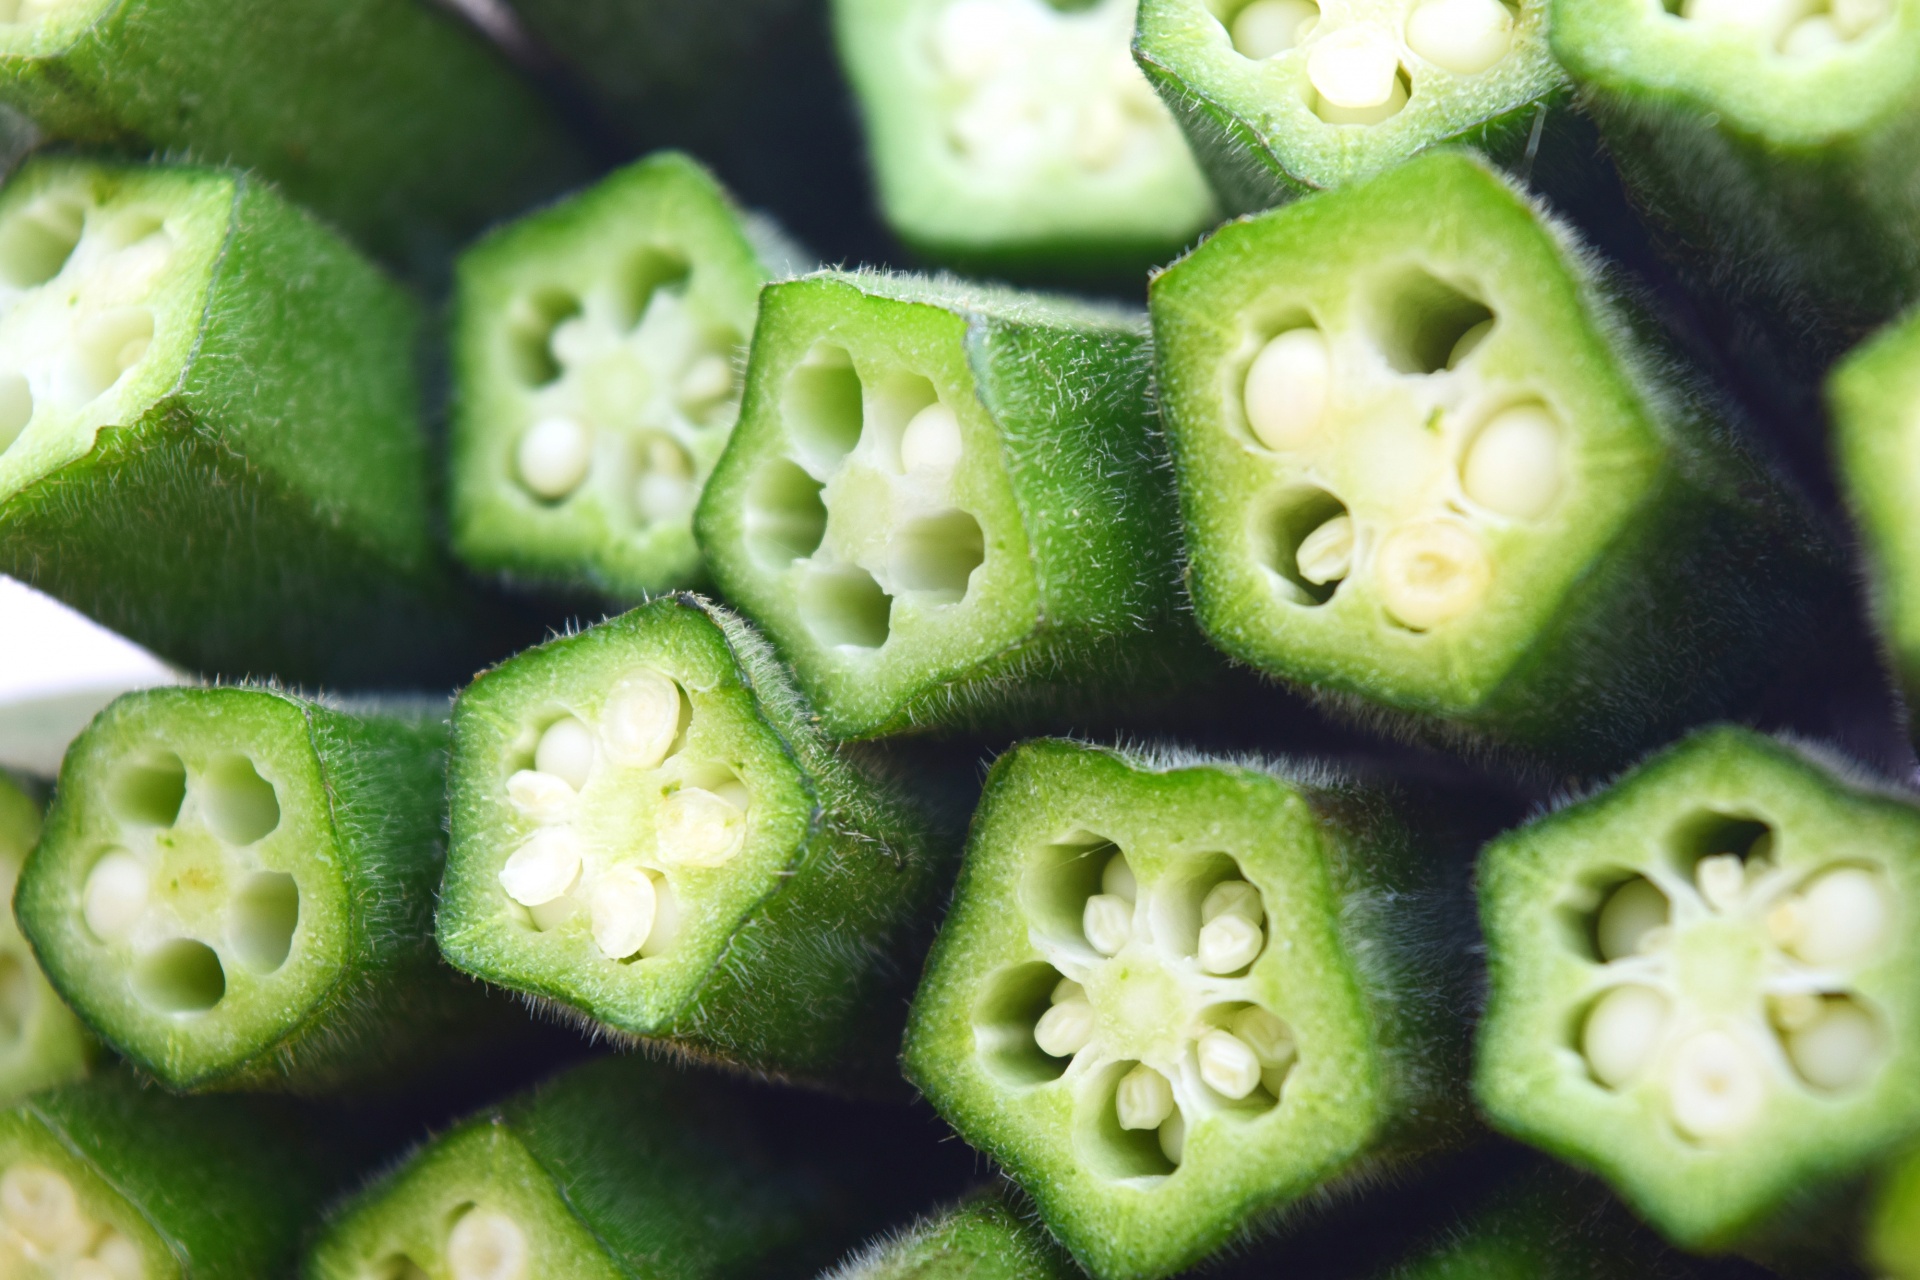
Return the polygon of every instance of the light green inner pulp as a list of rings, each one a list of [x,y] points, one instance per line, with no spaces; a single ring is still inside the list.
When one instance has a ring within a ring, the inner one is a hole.
[[[197,339],[211,273],[228,228],[232,182],[163,171],[103,171],[57,162],[32,165],[0,195],[0,497],[11,494],[88,452],[100,427],[130,424],[176,383]]]
[[[18,1110],[0,1118],[0,1274],[12,1280],[164,1280],[181,1275],[178,1263],[139,1212],[41,1123]]]
[[[44,57],[62,51],[82,33],[115,7],[116,0],[0,0],[0,58]]]

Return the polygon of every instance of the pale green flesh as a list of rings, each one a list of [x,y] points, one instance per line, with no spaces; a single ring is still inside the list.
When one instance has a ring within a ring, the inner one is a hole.
[[[105,1177],[36,1120],[16,1110],[0,1118],[0,1274],[17,1280],[161,1280],[182,1275],[181,1266],[139,1210],[114,1189]]]
[[[0,1104],[9,1103],[19,1095],[84,1075],[92,1053],[92,1039],[47,982],[37,960],[9,910],[0,916]],[[39,816],[31,801],[0,775],[0,901],[11,903],[19,868],[38,835]]]
[[[0,7],[0,57],[50,55],[63,49],[115,7],[115,0],[6,0]]]

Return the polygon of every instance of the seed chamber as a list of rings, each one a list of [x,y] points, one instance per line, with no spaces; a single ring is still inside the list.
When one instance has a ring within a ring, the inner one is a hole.
[[[1837,54],[1859,47],[1892,25],[1895,9],[1894,0],[1666,0],[1666,12],[1692,30],[1715,41],[1729,37],[1748,42],[1792,65],[1817,66]]]
[[[90,1213],[70,1179],[58,1170],[27,1158],[14,1158],[0,1168],[0,1275],[32,1280],[145,1280],[147,1270],[140,1250],[124,1233]]]

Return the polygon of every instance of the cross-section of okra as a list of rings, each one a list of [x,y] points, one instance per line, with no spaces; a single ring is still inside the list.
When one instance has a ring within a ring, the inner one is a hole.
[[[1920,951],[1910,920],[1920,897],[1920,809],[1908,798],[1857,784],[1794,749],[1746,730],[1721,728],[1696,734],[1602,792],[1496,840],[1480,859],[1481,907],[1493,983],[1479,1044],[1475,1091],[1496,1126],[1604,1175],[1641,1215],[1682,1246],[1705,1250],[1771,1248],[1786,1206],[1814,1201],[1920,1131],[1920,992],[1912,978]]]
[[[0,190],[0,569],[57,597],[178,664],[206,671],[390,684],[446,678],[476,661],[429,534],[425,461],[412,350],[418,310],[399,289],[331,232],[253,178],[232,171],[36,159]]]
[[[835,0],[834,17],[842,60],[863,109],[874,173],[884,213],[900,238],[929,259],[967,270],[1044,276],[1137,270],[1166,260],[1217,219],[1214,200],[1179,128],[1128,54],[1136,0]]]
[[[825,1274],[821,1280],[1074,1280],[1082,1274],[1063,1249],[998,1191],[984,1191],[943,1212],[931,1216],[879,1240]]]
[[[256,1098],[181,1098],[142,1084],[117,1069],[76,1084],[43,1091],[0,1113],[0,1275],[21,1280],[241,1280],[288,1273],[297,1261],[304,1230],[349,1171],[344,1151],[321,1137],[311,1117]]]
[[[736,1083],[630,1057],[602,1058],[480,1113],[417,1152],[401,1167],[337,1210],[307,1259],[307,1280],[522,1280],[561,1276],[586,1280],[720,1280],[753,1275],[798,1280],[844,1245],[873,1210],[849,1202],[850,1167],[823,1158],[795,1159],[775,1150],[757,1134]]]
[[[0,8],[0,103],[27,116],[45,139],[130,153],[179,155],[254,169],[388,258],[427,268],[492,218],[525,206],[587,173],[586,158],[551,111],[459,17],[429,4],[362,0],[285,0],[245,16],[216,0],[10,0]]]
[[[770,286],[762,297],[739,424],[704,494],[695,527],[721,591],[768,634],[834,737],[869,737],[925,725],[1033,718],[1038,709],[1156,695],[1201,669],[1191,629],[1179,612],[1171,495],[1148,401],[1147,333],[1133,316],[1040,296],[982,289],[951,280],[863,274],[825,274]]]
[[[444,857],[445,708],[352,712],[265,689],[191,688],[130,693],[107,708],[70,748],[43,836],[21,875],[15,910],[55,986],[99,1033],[127,1057],[175,1088],[262,1087],[313,1090],[377,1076],[433,1051],[487,1014],[481,991],[437,962],[431,915]]]
[[[0,1105],[6,1105],[25,1094],[84,1075],[93,1056],[94,1042],[47,982],[38,962],[9,911],[0,912]],[[38,838],[41,822],[37,805],[4,775],[0,773],[0,903],[10,904],[20,866]]]
[[[451,774],[451,848],[438,922],[441,949],[456,966],[489,981],[556,1002],[606,1028],[766,1072],[882,1089],[892,1082],[904,997],[926,936],[920,920],[945,883],[951,848],[895,788],[823,742],[779,664],[742,622],[694,597],[676,595],[523,653],[480,677],[456,700]]]
[[[1320,775],[1301,781],[1243,766],[1161,761],[1052,739],[1021,745],[995,765],[974,824],[954,901],[913,1006],[904,1058],[909,1076],[969,1143],[990,1155],[1031,1195],[1050,1230],[1100,1280],[1140,1280],[1181,1270],[1299,1200],[1458,1138],[1464,1129],[1465,1038],[1457,1002],[1469,939],[1449,936],[1462,922],[1439,907],[1464,877],[1460,858],[1421,848],[1386,794]]]
[[[1906,0],[1551,0],[1552,51],[1576,82],[1636,203],[1667,231],[1708,288],[1769,311],[1795,351],[1835,352],[1920,295],[1920,188],[1913,119],[1920,106],[1920,3]]]
[[[1468,142],[1500,161],[1536,165],[1541,154],[1574,136],[1567,83],[1548,53],[1546,0],[1141,0],[1135,56],[1178,117],[1223,201],[1232,209],[1256,210],[1317,189],[1344,186],[1391,167],[1424,149],[1451,141]]]
[[[455,549],[470,566],[628,599],[697,582],[702,573],[691,527],[693,506],[738,414],[739,380],[761,284],[798,266],[795,255],[763,221],[743,214],[705,170],[684,155],[668,152],[637,162],[568,200],[498,230],[463,255],[458,265],[454,344],[458,398],[452,441],[451,519]]]
[[[1636,749],[1738,702],[1814,632],[1817,620],[1842,610],[1846,571],[1801,502],[1734,445],[1724,415],[1598,276],[1568,237],[1491,169],[1462,153],[1434,153],[1372,180],[1231,225],[1152,284],[1160,391],[1180,488],[1196,616],[1226,651],[1336,702],[1391,716],[1424,733],[1471,740],[1576,768],[1614,768]]]

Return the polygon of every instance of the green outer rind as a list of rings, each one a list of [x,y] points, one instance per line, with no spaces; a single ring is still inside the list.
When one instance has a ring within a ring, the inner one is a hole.
[[[280,3],[241,22],[221,0],[103,0],[81,30],[37,40],[10,32],[0,53],[0,100],[33,119],[44,136],[94,150],[170,155],[255,169],[389,259],[427,268],[491,219],[561,189],[587,174],[585,155],[546,106],[459,16],[419,2]]]
[[[768,634],[832,738],[873,738],[920,729],[1037,723],[1085,708],[1170,697],[1214,675],[1214,664],[1186,616],[1177,584],[1177,549],[1167,535],[1176,515],[1149,385],[1149,350],[1143,324],[1131,315],[1048,296],[967,284],[954,278],[827,272],[767,287],[750,356],[740,422],[703,495],[695,526],[720,591]],[[881,683],[865,670],[841,671],[808,637],[787,590],[754,564],[744,546],[743,509],[756,466],[765,458],[786,455],[780,405],[784,378],[818,339],[868,328],[892,339],[899,315],[939,335],[920,342],[916,367],[948,395],[963,395],[983,416],[970,441],[998,436],[999,495],[983,523],[990,554],[1004,554],[1021,594],[994,605],[1001,633],[975,655],[939,659]]]
[[[1070,1258],[1039,1226],[1022,1215],[1002,1190],[996,1187],[876,1240],[825,1273],[821,1280],[1080,1280],[1081,1273]]]
[[[915,997],[902,1059],[908,1077],[967,1141],[994,1160],[1032,1197],[1047,1227],[1100,1280],[1147,1280],[1172,1274],[1282,1220],[1295,1204],[1365,1182],[1413,1158],[1463,1141],[1472,1126],[1463,1085],[1468,1053],[1465,1008],[1470,937],[1455,935],[1464,922],[1447,901],[1447,857],[1427,845],[1437,832],[1411,825],[1390,793],[1354,785],[1330,773],[1141,754],[1040,738],[996,760],[975,818],[954,899]],[[1070,1096],[1047,1085],[1021,1089],[990,1077],[978,1058],[973,1014],[994,974],[1045,957],[1030,937],[1018,895],[1025,850],[1003,847],[1009,837],[1055,838],[1080,828],[1111,836],[1128,806],[1155,819],[1187,825],[1186,853],[1227,851],[1264,896],[1275,937],[1253,971],[1268,1004],[1303,1037],[1302,1061],[1288,1080],[1286,1101],[1239,1132],[1191,1130],[1182,1164],[1156,1189],[1141,1192],[1091,1173],[1072,1152]],[[1325,990],[1283,980],[1275,957],[1284,953],[1290,966],[1318,965]],[[1315,1043],[1320,1028],[1347,1041]]]
[[[1871,1199],[1861,1249],[1862,1259],[1876,1274],[1891,1280],[1913,1280],[1920,1275],[1920,1164],[1909,1151],[1890,1162],[1877,1179]]]
[[[765,643],[735,616],[697,596],[664,597],[578,634],[555,639],[481,675],[455,702],[450,780],[452,850],[438,914],[438,940],[447,960],[466,972],[576,1010],[602,1031],[614,1031],[666,1045],[697,1058],[864,1092],[897,1092],[896,1052],[906,999],[931,926],[924,917],[951,874],[952,845],[894,779],[823,740],[804,701]],[[498,797],[501,730],[489,723],[491,690],[525,681],[537,690],[548,666],[563,663],[572,650],[614,649],[657,627],[729,673],[717,688],[755,735],[792,768],[801,829],[788,863],[764,897],[747,905],[706,972],[688,972],[680,1003],[642,1018],[561,974],[543,980],[520,967],[498,936],[508,905],[496,877],[505,852],[491,847],[505,810]]]
[[[8,1105],[27,1094],[85,1076],[96,1053],[97,1043],[48,983],[10,911],[0,916],[0,958],[12,959],[27,971],[14,980],[26,994],[27,1015],[13,1043],[0,1050],[0,1105]],[[0,897],[11,903],[20,865],[39,838],[41,820],[39,809],[25,793],[0,773]]]
[[[1652,321],[1612,288],[1596,261],[1513,185],[1467,154],[1443,150],[1359,185],[1229,225],[1152,283],[1158,387],[1181,496],[1189,586],[1198,620],[1216,646],[1338,708],[1410,735],[1586,772],[1613,769],[1649,744],[1738,705],[1780,662],[1812,641],[1820,619],[1844,608],[1845,567],[1803,504],[1744,450],[1727,425],[1722,401],[1675,357]],[[1614,486],[1591,525],[1570,534],[1593,547],[1587,565],[1554,587],[1508,600],[1505,633],[1461,652],[1431,674],[1398,672],[1365,645],[1303,653],[1293,648],[1261,567],[1241,552],[1247,448],[1222,419],[1222,366],[1241,339],[1240,317],[1286,291],[1300,272],[1330,275],[1344,270],[1328,245],[1342,245],[1367,270],[1398,248],[1416,246],[1470,266],[1482,287],[1520,300],[1544,367],[1573,370],[1586,414],[1617,424],[1608,446]]]
[[[110,706],[69,749],[42,841],[22,872],[15,913],[56,987],[119,1052],[175,1089],[258,1089],[319,1093],[382,1080],[417,1061],[460,1044],[500,1017],[481,989],[442,966],[432,939],[432,912],[444,860],[446,729],[439,719],[413,715],[355,714],[265,688],[159,689],[127,695]],[[325,813],[304,815],[318,826],[329,846],[312,856],[331,863],[337,878],[324,898],[311,884],[302,896],[302,925],[308,925],[331,899],[327,937],[315,937],[330,970],[298,1009],[273,1010],[276,1020],[257,1031],[242,1028],[224,1054],[197,1044],[190,1022],[179,1024],[153,1044],[138,1012],[128,1015],[125,994],[93,991],[78,898],[94,840],[86,810],[113,750],[118,723],[197,705],[203,715],[237,719],[274,717],[305,741],[312,756],[285,766],[311,772],[327,803]]]
[[[1723,726],[1703,730],[1646,762],[1604,790],[1497,838],[1482,852],[1479,870],[1480,911],[1487,942],[1490,997],[1478,1034],[1473,1092],[1493,1127],[1605,1177],[1642,1217],[1683,1248],[1703,1252],[1778,1250],[1778,1237],[1815,1204],[1920,1131],[1920,1001],[1892,1002],[1920,961],[1920,938],[1896,923],[1891,951],[1855,974],[1854,987],[1871,996],[1888,1026],[1890,1055],[1868,1087],[1838,1097],[1774,1094],[1773,1108],[1737,1147],[1717,1151],[1684,1142],[1652,1104],[1629,1089],[1610,1093],[1593,1082],[1569,1040],[1568,993],[1582,990],[1594,965],[1574,953],[1560,908],[1575,877],[1643,864],[1653,857],[1644,844],[1622,853],[1608,838],[1638,810],[1702,809],[1759,816],[1779,830],[1798,818],[1813,832],[1823,861],[1871,851],[1902,901],[1920,901],[1920,814],[1908,798],[1866,781],[1840,777],[1795,747],[1744,729]]]

